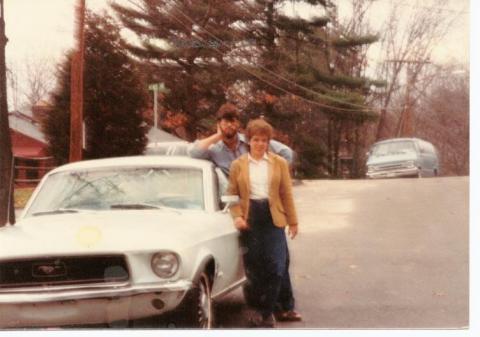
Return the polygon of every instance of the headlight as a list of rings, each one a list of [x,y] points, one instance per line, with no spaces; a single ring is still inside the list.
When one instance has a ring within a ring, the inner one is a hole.
[[[163,278],[168,278],[174,275],[178,271],[179,265],[179,261],[177,255],[173,253],[169,252],[161,252],[153,255],[151,262],[151,267],[155,274]]]

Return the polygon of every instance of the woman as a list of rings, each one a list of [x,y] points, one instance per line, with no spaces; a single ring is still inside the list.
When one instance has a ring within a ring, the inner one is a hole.
[[[255,296],[259,301],[257,307],[262,319],[252,321],[253,326],[275,327],[274,311],[278,320],[291,321],[301,320],[301,316],[294,311],[294,302],[288,270],[289,256],[285,232],[287,225],[289,234],[292,239],[298,234],[298,223],[293,199],[291,178],[287,161],[281,157],[268,151],[268,146],[273,133],[273,127],[261,118],[249,122],[246,131],[246,136],[249,141],[249,152],[243,155],[233,162],[230,169],[229,186],[229,194],[239,196],[240,202],[230,208],[231,213],[236,227],[241,233],[242,242],[245,248],[244,262],[246,273],[250,286],[255,292]]]

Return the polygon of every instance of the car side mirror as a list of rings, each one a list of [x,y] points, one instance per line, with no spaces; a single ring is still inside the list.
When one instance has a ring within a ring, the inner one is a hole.
[[[226,205],[225,206],[222,211],[223,212],[227,212],[228,209],[233,205],[239,203],[240,199],[238,195],[224,195],[222,196],[221,197],[221,202]]]

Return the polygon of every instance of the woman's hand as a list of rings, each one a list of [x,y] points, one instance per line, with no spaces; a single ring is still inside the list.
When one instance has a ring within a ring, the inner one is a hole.
[[[295,226],[288,226],[288,234],[292,240],[293,239],[296,237],[296,236],[298,232],[298,225],[293,225]]]
[[[242,217],[236,217],[234,221],[235,227],[240,231],[248,229],[248,225],[244,218]]]

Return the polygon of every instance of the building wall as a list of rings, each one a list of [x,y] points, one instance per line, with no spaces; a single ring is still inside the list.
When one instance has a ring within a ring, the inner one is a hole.
[[[12,149],[14,160],[15,170],[14,168],[15,186],[18,187],[33,187],[37,185],[39,181],[52,167],[52,160],[48,159],[47,146],[48,145],[41,142],[16,131],[10,129],[11,133]]]

